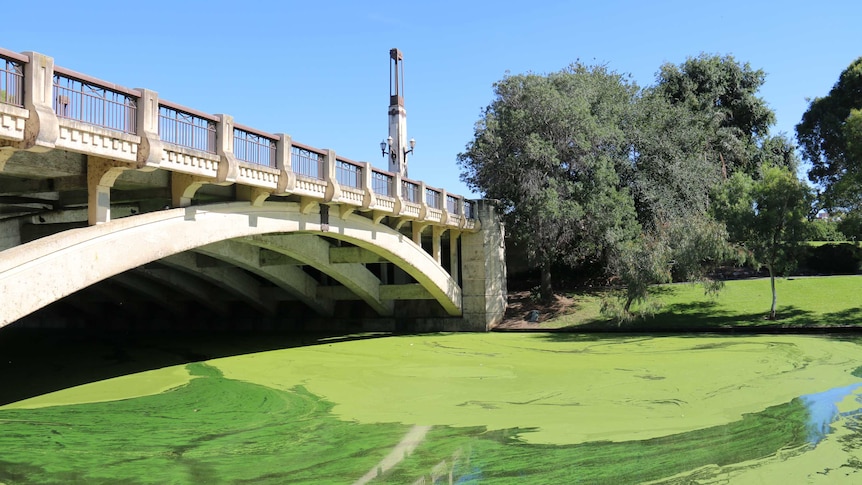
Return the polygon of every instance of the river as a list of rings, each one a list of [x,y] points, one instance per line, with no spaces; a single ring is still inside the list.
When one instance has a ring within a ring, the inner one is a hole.
[[[9,358],[3,378],[7,405],[0,406],[0,484],[59,483],[195,484],[200,483],[503,483],[862,483],[859,414],[862,409],[862,348],[852,339],[815,336],[672,336],[490,333],[405,336],[363,335],[289,343],[259,338],[254,345],[235,349],[235,340],[122,342],[57,342],[41,345],[41,356],[26,352],[20,344],[2,354]],[[54,393],[39,384],[53,379]],[[76,353],[68,349],[77,343],[84,347]]]

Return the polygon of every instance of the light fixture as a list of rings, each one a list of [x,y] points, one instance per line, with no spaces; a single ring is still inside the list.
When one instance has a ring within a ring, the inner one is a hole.
[[[386,156],[387,152],[391,155],[394,160],[395,154],[391,152],[391,147],[393,140],[392,136],[389,136],[385,141],[381,141],[380,145],[382,156]]]
[[[388,153],[395,160],[395,154],[392,150],[392,145],[393,139],[390,135],[386,140],[380,142],[381,155],[385,157]],[[413,137],[409,142],[410,147],[408,150],[405,146],[404,153],[405,156],[411,153],[413,153],[416,145],[416,141]]]

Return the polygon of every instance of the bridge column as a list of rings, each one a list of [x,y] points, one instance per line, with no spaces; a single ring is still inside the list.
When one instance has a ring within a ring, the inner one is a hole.
[[[460,232],[452,229],[449,230],[450,244],[449,250],[450,258],[450,274],[453,280],[457,282],[459,281],[459,274],[460,262],[458,258],[458,239],[460,236]]]
[[[88,223],[92,225],[105,223],[110,221],[111,201],[110,191],[118,177],[126,170],[131,168],[127,163],[111,160],[89,155],[87,159],[88,208]]]
[[[432,226],[432,255],[436,262],[440,264],[442,260],[441,251],[441,241],[443,233],[448,229],[441,226]]]
[[[474,331],[487,331],[502,320],[506,307],[506,297],[507,293],[506,276],[504,229],[494,202],[490,200],[477,200],[476,205],[476,212],[481,224],[481,231],[474,233],[466,232],[461,235],[462,305],[462,313],[465,326],[459,330]]]

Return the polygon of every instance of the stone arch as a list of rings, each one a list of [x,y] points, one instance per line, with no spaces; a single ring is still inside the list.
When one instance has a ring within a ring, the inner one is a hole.
[[[173,209],[138,215],[53,235],[4,251],[0,266],[0,293],[4,299],[0,327],[7,325],[57,300],[104,279],[162,258],[209,244],[230,239],[280,233],[310,233],[343,240],[371,251],[402,268],[430,293],[451,316],[461,315],[461,289],[439,264],[408,237],[386,226],[355,214],[348,214],[343,218],[330,218],[328,232],[321,231],[320,216],[316,213],[303,214],[298,203],[268,202],[255,207],[245,201]]]

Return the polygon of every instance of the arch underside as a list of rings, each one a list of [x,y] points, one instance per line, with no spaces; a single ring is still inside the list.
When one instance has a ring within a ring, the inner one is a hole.
[[[336,299],[361,299],[380,316],[392,316],[395,299],[434,299],[449,316],[461,315],[461,289],[446,270],[410,238],[391,228],[356,214],[330,218],[327,231],[322,231],[319,212],[303,213],[298,202],[267,202],[258,207],[242,201],[173,209],[137,215],[50,236],[4,251],[0,263],[0,291],[3,301],[0,328],[70,294],[133,269],[118,282],[151,294],[160,301],[165,301],[165,287],[178,288],[203,304],[209,300],[216,306],[219,302],[204,294],[198,294],[182,273],[230,289],[258,311],[271,314],[277,309],[272,300],[258,291],[255,278],[267,280],[289,298],[299,300],[320,315],[332,315]],[[339,244],[338,240],[368,252],[377,260],[394,264],[415,280],[413,285],[382,285],[379,278],[361,262],[344,262],[331,256]],[[310,267],[341,285],[324,287],[302,267]],[[153,261],[175,270],[169,275],[152,266]],[[228,264],[200,264],[201,258]],[[168,284],[151,285],[152,280]]]

